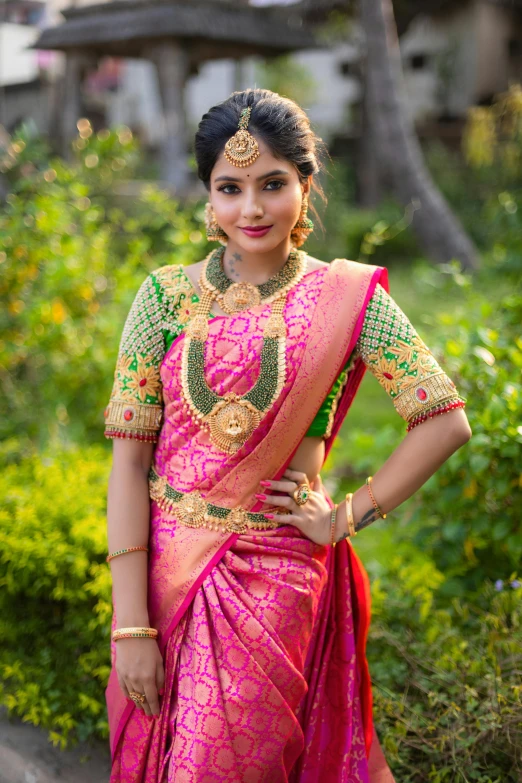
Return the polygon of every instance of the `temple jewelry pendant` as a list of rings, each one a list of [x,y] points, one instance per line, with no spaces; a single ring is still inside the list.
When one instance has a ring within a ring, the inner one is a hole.
[[[258,285],[246,282],[233,282],[227,276],[223,268],[223,259],[225,248],[221,247],[213,251],[207,256],[200,275],[199,284],[203,292],[217,301],[225,313],[232,315],[260,304],[268,304],[286,293],[302,279],[306,270],[306,254],[293,248],[290,252],[287,260],[282,268],[266,282]]]
[[[224,153],[227,160],[233,165],[237,167],[244,167],[254,163],[260,155],[259,150],[258,142],[247,129],[252,109],[252,107],[242,109],[238,125],[239,130],[226,142]]]
[[[258,287],[248,282],[238,282],[231,285],[224,294],[222,300],[223,305],[222,309],[227,313],[234,314],[261,304],[261,297]]]
[[[208,334],[205,311],[212,296],[207,291],[198,304],[197,314],[185,332],[181,366],[181,381],[183,397],[195,419],[209,431],[211,441],[216,448],[228,454],[235,454],[250,437],[279,396],[286,380],[286,326],[283,315],[286,299],[286,293],[272,304],[271,312],[264,329],[260,371],[256,384],[245,394],[241,395],[231,392],[221,396],[212,391],[205,380],[205,344]]]

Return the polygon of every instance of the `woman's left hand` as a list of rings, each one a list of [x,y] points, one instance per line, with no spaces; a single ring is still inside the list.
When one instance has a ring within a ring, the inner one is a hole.
[[[255,496],[265,503],[274,506],[279,506],[287,511],[282,517],[283,524],[293,524],[307,537],[316,543],[323,545],[330,544],[331,538],[331,509],[321,489],[323,483],[318,475],[310,486],[311,491],[308,500],[302,505],[298,505],[292,495],[300,484],[309,484],[308,479],[305,473],[287,469],[280,480],[266,481],[262,483],[262,492]],[[267,494],[271,491],[287,492],[286,496]],[[272,517],[271,513],[265,516]]]

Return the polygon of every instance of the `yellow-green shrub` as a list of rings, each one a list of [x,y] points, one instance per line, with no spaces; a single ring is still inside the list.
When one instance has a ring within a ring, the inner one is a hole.
[[[109,568],[104,559],[106,554],[105,500],[110,461],[107,451],[100,447],[49,450],[40,457],[33,452],[17,458],[12,442],[3,448],[0,476],[0,637],[0,703],[25,720],[48,729],[52,740],[63,746],[72,738],[84,739],[93,734],[105,736],[107,732],[106,710],[103,690],[108,679],[110,660],[111,585]]]

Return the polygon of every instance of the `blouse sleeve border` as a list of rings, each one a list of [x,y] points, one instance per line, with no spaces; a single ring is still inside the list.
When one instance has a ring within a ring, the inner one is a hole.
[[[163,407],[160,405],[132,403],[115,399],[110,401],[104,412],[105,422],[105,430],[104,434],[106,438],[129,438],[139,440],[156,442],[157,440],[163,414]]]
[[[460,397],[455,385],[443,370],[429,376],[413,380],[408,386],[396,396],[393,402],[399,415],[408,422],[407,432],[419,424],[428,419],[454,409],[464,407],[466,400]]]

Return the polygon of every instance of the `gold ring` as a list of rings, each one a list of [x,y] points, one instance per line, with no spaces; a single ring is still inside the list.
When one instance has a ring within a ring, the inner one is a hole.
[[[145,694],[142,694],[134,691],[130,691],[132,692],[129,692],[129,696],[132,700],[136,706],[141,707],[145,701],[146,699]]]
[[[311,489],[307,482],[302,482],[304,483],[299,484],[292,494],[293,499],[298,506],[302,506],[309,500]]]

